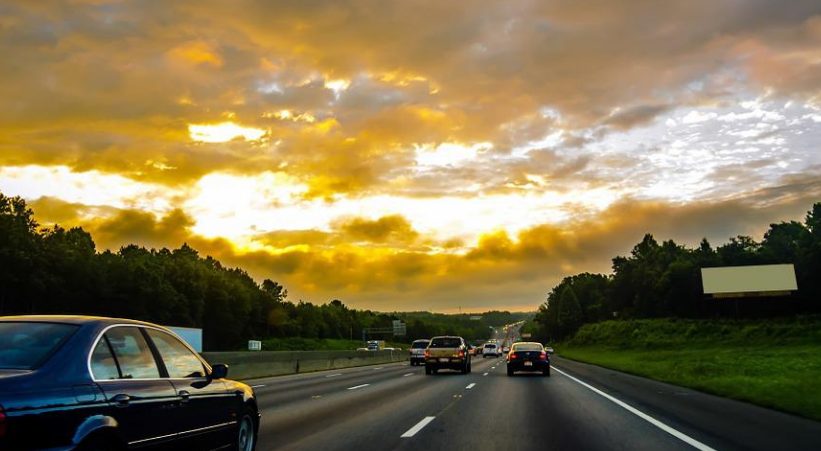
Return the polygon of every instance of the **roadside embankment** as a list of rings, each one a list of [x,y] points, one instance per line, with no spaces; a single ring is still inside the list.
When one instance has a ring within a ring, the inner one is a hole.
[[[262,351],[256,352],[244,351],[242,352],[205,352],[201,354],[209,363],[223,363],[229,365],[229,377],[233,379],[245,379],[344,368],[402,361],[407,359],[407,351]]]
[[[799,317],[773,320],[692,320],[668,319],[609,321],[583,326],[572,339],[556,346],[557,353],[563,357],[602,366],[765,406],[821,420],[821,317]]]

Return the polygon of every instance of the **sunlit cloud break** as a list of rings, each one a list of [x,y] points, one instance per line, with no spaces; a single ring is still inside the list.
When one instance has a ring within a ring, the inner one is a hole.
[[[191,139],[197,141],[209,143],[221,143],[230,141],[239,138],[249,141],[256,141],[261,139],[266,134],[265,130],[249,127],[245,127],[229,122],[214,124],[189,124],[188,128]]]

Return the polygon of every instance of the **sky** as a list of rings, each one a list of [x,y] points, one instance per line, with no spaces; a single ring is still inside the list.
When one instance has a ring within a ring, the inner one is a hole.
[[[379,310],[482,311],[491,309],[534,310],[561,278],[584,271],[609,273],[613,256],[626,254],[646,233],[692,246],[705,237],[716,246],[739,234],[760,238],[770,223],[801,219],[821,196],[821,2],[740,0],[600,1],[208,1],[75,1],[0,2],[0,193],[26,198],[41,225],[81,226],[92,234],[99,251],[129,244],[175,248],[185,243],[227,265],[242,267],[257,280],[272,279],[287,287],[291,299],[323,303],[336,298],[353,307]]]

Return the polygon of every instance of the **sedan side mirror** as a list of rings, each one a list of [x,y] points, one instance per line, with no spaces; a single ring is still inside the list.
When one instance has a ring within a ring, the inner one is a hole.
[[[211,372],[209,376],[212,379],[222,379],[227,377],[228,373],[228,365],[219,363],[213,365]]]

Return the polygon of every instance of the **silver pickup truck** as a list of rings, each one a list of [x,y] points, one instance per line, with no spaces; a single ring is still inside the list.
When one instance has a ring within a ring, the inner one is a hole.
[[[450,369],[459,371],[466,374],[471,372],[471,361],[467,345],[462,337],[454,336],[441,336],[432,338],[425,353],[425,371],[427,375],[433,374],[437,373],[439,369]]]

